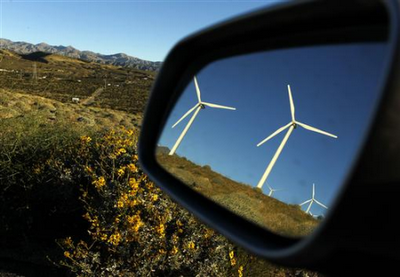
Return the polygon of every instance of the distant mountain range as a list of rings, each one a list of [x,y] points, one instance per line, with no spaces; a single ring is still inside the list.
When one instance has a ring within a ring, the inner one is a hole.
[[[117,66],[129,67],[144,70],[156,71],[161,67],[162,62],[155,62],[144,60],[121,53],[114,54],[110,55],[105,55],[88,51],[82,51],[78,50],[71,46],[55,46],[49,45],[45,43],[33,44],[25,42],[14,42],[10,40],[4,39],[0,39],[0,48],[10,50],[20,54],[30,54],[36,52],[43,52],[61,55],[82,60],[104,64],[109,64]]]

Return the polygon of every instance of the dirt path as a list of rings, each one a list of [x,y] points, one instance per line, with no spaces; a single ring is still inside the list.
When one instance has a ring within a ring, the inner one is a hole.
[[[82,104],[85,105],[91,105],[95,100],[95,98],[99,96],[104,90],[104,88],[102,87],[97,89],[96,89],[94,93],[89,97],[82,101]]]

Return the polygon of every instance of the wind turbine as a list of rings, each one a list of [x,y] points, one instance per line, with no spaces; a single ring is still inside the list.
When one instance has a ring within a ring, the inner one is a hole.
[[[307,208],[306,213],[310,213],[308,214],[312,215],[310,211],[310,209],[312,205],[314,202],[321,206],[322,207],[326,209],[328,209],[328,207],[321,203],[317,200],[315,198],[315,184],[313,184],[312,197],[311,199],[304,202],[299,205],[302,206],[308,203],[310,203]]]
[[[273,189],[267,182],[268,189],[269,187],[269,192],[268,196],[271,197],[272,197],[273,193],[277,191],[281,191],[283,189]]]
[[[337,136],[313,127],[300,122],[295,120],[295,107],[293,101],[290,85],[287,84],[289,97],[291,113],[292,120],[286,125],[280,128],[259,143],[257,144],[257,148],[263,144],[280,133],[286,129],[288,130],[272,159],[263,175],[260,180],[257,186],[258,188],[262,188],[279,156],[291,134],[293,130],[300,126],[307,130],[319,133],[330,137],[337,138]]]
[[[198,101],[198,103],[193,107],[186,112],[172,127],[173,128],[177,125],[185,118],[194,111],[194,112],[191,118],[181,134],[172,149],[170,150],[169,155],[173,155],[183,139],[197,115],[201,109],[205,109],[207,105],[207,107],[215,108],[232,110],[236,110],[236,108],[225,106],[215,104],[201,101],[201,93],[198,84],[196,76],[194,76],[194,82],[196,90]]]

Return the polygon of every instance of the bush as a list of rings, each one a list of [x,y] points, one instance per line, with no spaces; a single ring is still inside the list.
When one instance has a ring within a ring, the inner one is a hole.
[[[89,225],[90,240],[73,241],[70,237],[59,241],[65,257],[61,264],[70,268],[74,273],[84,276],[228,276],[232,266],[229,262],[233,247],[223,238],[210,229],[199,223],[188,213],[167,197],[156,187],[138,167],[138,159],[135,147],[136,134],[131,130],[122,129],[116,132],[112,131],[97,139],[82,136],[76,163],[80,166],[85,177],[80,185],[81,197],[85,211],[83,216]]]
[[[19,252],[19,259],[33,261],[41,266],[46,265],[46,256],[73,274],[81,276],[258,276],[292,275],[296,271],[279,268],[252,256],[199,222],[190,214],[162,193],[139,168],[136,147],[137,134],[132,130],[122,128],[112,131],[95,132],[65,124],[43,124],[34,114],[33,117],[18,118],[2,122],[3,131],[0,135],[0,169],[1,244],[5,252]],[[59,276],[64,272],[58,272],[52,275]],[[54,243],[56,237],[59,247]]]

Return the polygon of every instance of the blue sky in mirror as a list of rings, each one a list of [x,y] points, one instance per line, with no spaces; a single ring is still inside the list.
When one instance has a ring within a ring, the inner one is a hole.
[[[236,111],[208,108],[201,110],[179,147],[176,153],[200,165],[210,165],[212,169],[234,180],[256,186],[282,140],[286,131],[280,134],[258,148],[256,145],[280,127],[289,123],[291,119],[287,85],[291,86],[298,121],[337,135],[336,139],[308,131],[300,127],[294,130],[267,180],[272,187],[283,190],[275,193],[274,197],[288,203],[298,204],[311,198],[312,184],[316,183],[316,199],[329,206],[332,202],[354,159],[369,124],[378,96],[381,70],[384,66],[386,45],[377,43],[321,46],[277,50],[241,56],[214,62],[197,74],[198,81],[203,101],[236,107]],[[159,144],[171,148],[188,122],[189,116],[173,129],[171,127],[183,114],[197,103],[197,99],[194,85],[192,81],[179,100],[167,122]],[[314,204],[311,211],[316,214],[324,213],[323,209]],[[263,191],[268,194],[268,188],[264,184]]]

